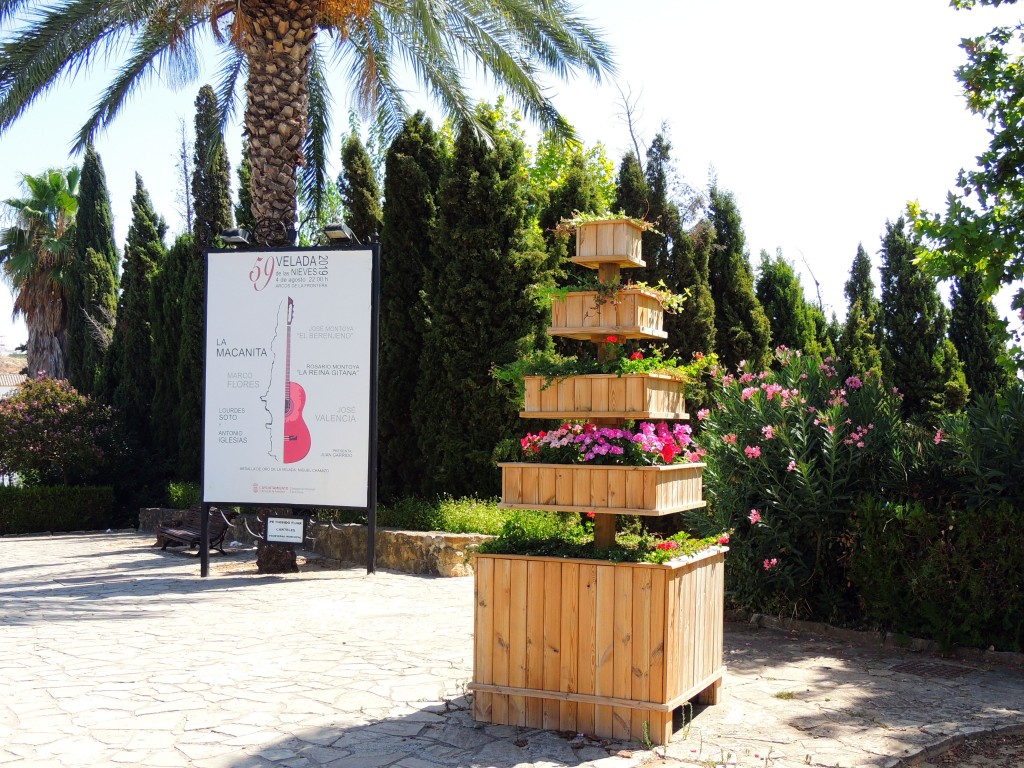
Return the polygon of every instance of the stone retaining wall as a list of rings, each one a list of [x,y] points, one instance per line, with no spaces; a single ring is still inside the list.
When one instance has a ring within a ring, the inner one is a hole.
[[[409,573],[419,573],[446,576],[470,576],[473,572],[466,550],[492,537],[478,534],[455,534],[439,532],[420,532],[386,528],[377,528],[376,562],[378,567]],[[312,539],[305,548],[326,558],[345,562],[362,564],[366,562],[367,527],[362,525],[350,524],[337,526],[316,523],[311,526],[310,534]],[[249,531],[257,532],[260,528],[255,513],[243,513],[237,517],[225,540],[226,545],[236,541],[246,546],[255,546],[257,538]],[[139,533],[155,533],[156,527],[173,519],[181,514],[181,510],[161,508],[142,508],[139,514]]]

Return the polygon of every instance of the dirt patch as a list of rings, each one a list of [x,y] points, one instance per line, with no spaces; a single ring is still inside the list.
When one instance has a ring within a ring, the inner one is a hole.
[[[1014,729],[1008,732],[979,734],[967,738],[951,747],[940,755],[916,764],[919,768],[1019,768],[1024,765],[1024,730]]]
[[[26,358],[0,355],[0,373],[20,373],[26,366]]]

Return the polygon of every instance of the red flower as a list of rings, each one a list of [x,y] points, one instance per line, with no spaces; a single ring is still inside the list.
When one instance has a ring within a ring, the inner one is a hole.
[[[637,351],[632,354],[630,359],[633,360],[642,360],[643,356],[641,352]]]
[[[663,541],[656,545],[656,548],[660,550],[672,550],[679,549],[678,543],[671,541]]]
[[[616,336],[611,335],[607,337],[606,338],[606,343],[616,343],[619,341],[618,340]]]
[[[663,447],[660,453],[666,464],[671,464],[674,458],[680,450],[672,443],[666,443]]]
[[[723,534],[718,538],[717,543],[720,545],[728,545],[730,540],[729,534]]]
[[[586,513],[586,516],[591,519],[595,518],[595,513],[596,512],[590,511]]]

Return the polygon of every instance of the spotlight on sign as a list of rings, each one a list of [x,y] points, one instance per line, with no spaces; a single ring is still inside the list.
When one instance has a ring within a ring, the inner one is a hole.
[[[237,228],[226,230],[220,233],[220,237],[227,245],[235,247],[248,247],[250,244],[250,234],[246,229]]]
[[[361,244],[351,229],[346,224],[338,222],[326,225],[324,229],[324,233],[333,244],[342,244],[352,242],[357,244]]]

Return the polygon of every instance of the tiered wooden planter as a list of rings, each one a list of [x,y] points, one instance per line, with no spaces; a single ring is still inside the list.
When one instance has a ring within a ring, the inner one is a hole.
[[[662,330],[664,312],[663,307],[657,296],[639,289],[624,288],[600,301],[596,292],[585,291],[570,293],[564,299],[552,301],[552,323],[548,330],[549,335],[584,340],[611,335],[617,336],[620,340],[631,339],[666,339],[668,334]]]
[[[677,420],[687,419],[682,382],[670,376],[655,374],[631,374],[620,376],[611,374],[569,377],[549,382],[542,376],[524,376],[525,404],[520,416],[524,418],[579,419],[605,418]]]
[[[703,704],[717,704],[723,671],[724,552],[708,551],[689,559],[662,565],[497,555],[476,555],[476,594],[473,716],[481,721],[589,734],[597,737],[666,743],[673,733],[673,711],[695,697]]]
[[[666,743],[672,735],[675,712],[690,699],[716,704],[723,674],[724,547],[664,565],[479,554],[475,556],[476,597],[474,646],[473,713],[478,721],[570,731],[598,737]],[[614,514],[661,516],[703,506],[701,462],[659,466],[575,465],[511,462],[502,464],[503,508],[595,512],[595,540],[599,529],[610,544],[614,533]],[[635,419],[681,420],[686,418],[681,381],[657,375],[597,375],[570,377],[545,386],[544,377],[527,377],[523,418],[600,419],[604,423]],[[600,303],[595,292],[576,292],[553,304],[551,334],[603,343],[606,337],[664,339],[662,305],[653,294],[626,288],[613,299]],[[578,229],[576,263],[600,270],[603,282],[616,278],[619,267],[640,266],[640,228],[630,221],[591,222]]]
[[[500,464],[502,471],[502,508],[656,516],[671,514],[704,506],[702,495],[702,462],[652,466],[578,465],[517,462]]]

